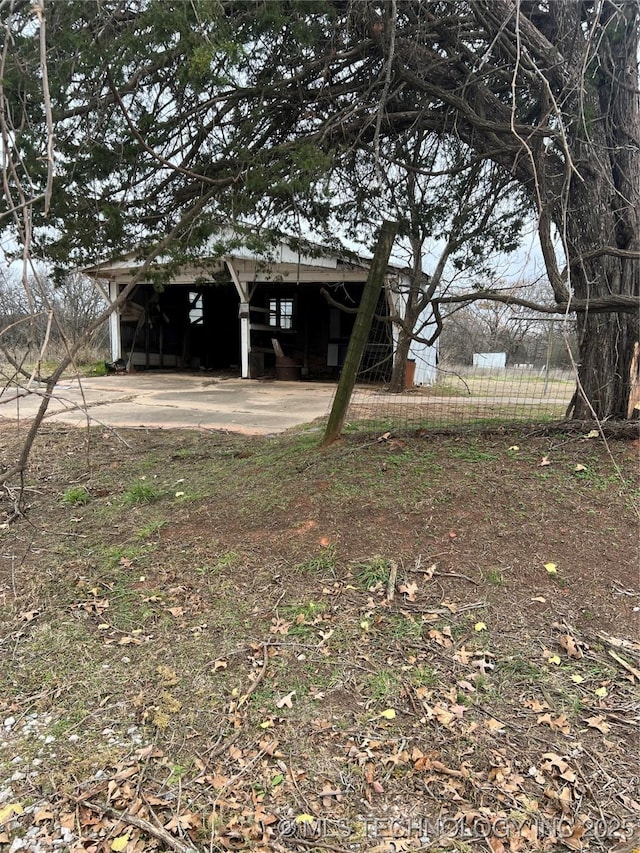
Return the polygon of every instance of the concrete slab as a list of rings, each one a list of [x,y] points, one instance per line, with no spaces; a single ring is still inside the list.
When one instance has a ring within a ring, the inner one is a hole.
[[[335,383],[280,382],[217,377],[209,374],[194,374],[149,372],[61,381],[49,406],[46,420],[86,427],[87,421],[112,427],[182,428],[222,429],[249,434],[267,434],[280,432],[328,415],[335,390]],[[30,420],[40,405],[42,389],[37,386],[28,391],[6,388],[0,392],[0,428],[3,421]]]

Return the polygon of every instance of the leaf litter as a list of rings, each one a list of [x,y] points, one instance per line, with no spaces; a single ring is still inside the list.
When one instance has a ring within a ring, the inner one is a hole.
[[[0,843],[13,853],[20,849],[139,853],[146,850],[363,850],[462,849],[465,844],[493,851],[607,850],[630,839],[640,815],[631,745],[637,741],[640,647],[636,642],[567,620],[566,590],[525,580],[518,615],[493,589],[464,587],[475,568],[460,554],[464,517],[441,517],[445,556],[412,550],[405,542],[389,556],[398,566],[397,599],[383,585],[363,590],[350,571],[357,554],[350,551],[303,577],[287,577],[301,562],[297,554],[287,563],[265,538],[257,552],[254,538],[239,567],[193,573],[193,561],[205,557],[190,510],[181,508],[163,521],[181,531],[179,545],[163,532],[163,552],[107,564],[81,554],[81,584],[64,553],[55,558],[66,587],[46,600],[36,584],[17,598],[6,636],[14,650],[9,686],[1,697]],[[67,634],[80,666],[52,672],[40,689],[22,690],[19,678],[56,636],[41,624]],[[86,696],[88,664],[104,673]],[[220,543],[228,550],[248,548],[240,526],[237,540]],[[545,605],[530,621],[520,621],[534,605]],[[120,538],[136,519],[118,520]],[[537,449],[519,463],[537,467]],[[331,539],[345,543],[345,533],[337,525]],[[572,579],[565,554],[563,576]],[[38,564],[36,550],[26,560]]]

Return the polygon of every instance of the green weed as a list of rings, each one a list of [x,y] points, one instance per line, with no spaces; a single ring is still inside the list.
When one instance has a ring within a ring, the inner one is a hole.
[[[461,448],[453,448],[450,452],[451,457],[465,462],[474,463],[489,461],[494,461],[499,458],[497,454],[490,452],[482,451],[472,446],[468,446]]]
[[[138,480],[127,489],[123,497],[125,504],[132,505],[155,502],[161,498],[161,493],[153,486],[143,480]]]
[[[87,504],[92,499],[86,488],[79,486],[71,486],[66,490],[62,496],[62,502],[70,506]]]
[[[167,520],[157,520],[150,522],[144,526],[135,534],[135,538],[140,540],[152,538],[154,536],[167,524]]]
[[[297,571],[306,574],[328,574],[335,578],[336,574],[336,561],[335,546],[330,545],[323,548],[318,555],[300,563],[295,566]]]
[[[373,675],[368,677],[363,686],[363,690],[368,699],[374,702],[390,701],[391,697],[397,695],[401,682],[398,674],[393,670],[381,668]]]
[[[485,574],[484,578],[487,583],[492,585],[501,586],[505,583],[503,574],[501,570],[497,568],[492,568]]]
[[[439,681],[439,677],[436,671],[431,667],[427,665],[418,665],[413,671],[411,675],[411,684],[415,687],[435,687]]]
[[[364,589],[369,589],[379,584],[385,584],[389,581],[390,565],[390,561],[380,556],[376,556],[366,562],[358,564],[356,568],[356,576],[359,583]]]
[[[388,618],[390,635],[396,640],[402,640],[415,643],[420,641],[422,634],[422,626],[421,622],[411,617],[394,614]]]

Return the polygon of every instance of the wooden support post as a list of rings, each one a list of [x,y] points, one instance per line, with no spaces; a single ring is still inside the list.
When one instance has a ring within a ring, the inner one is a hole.
[[[356,378],[371,327],[379,296],[387,270],[389,258],[399,223],[384,221],[381,228],[372,262],[362,296],[334,400],[323,440],[324,446],[332,443],[339,437],[351,398]]]
[[[120,308],[112,311],[109,317],[110,343],[111,351],[111,360],[114,362],[122,357],[121,346]],[[118,286],[116,282],[109,282],[109,301],[114,302],[118,296]]]
[[[630,390],[628,404],[627,419],[637,419],[640,415],[640,342],[634,342],[633,354],[630,367]]]
[[[224,258],[225,262],[239,297],[240,346],[241,366],[241,378],[250,378],[250,354],[251,346],[250,323],[250,284],[241,282],[230,258]]]

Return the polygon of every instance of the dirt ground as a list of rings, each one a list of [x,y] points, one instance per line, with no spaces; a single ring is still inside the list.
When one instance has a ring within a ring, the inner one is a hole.
[[[420,432],[366,438],[355,431],[330,448],[319,449],[320,431],[311,427],[271,437],[165,430],[81,430],[49,423],[38,438],[22,504],[16,487],[0,494],[0,848],[10,851],[275,851],[544,851],[634,849],[640,817],[637,765],[640,719],[638,511],[640,492],[637,440],[604,442],[589,433],[542,437],[533,430],[433,436]],[[17,436],[0,435],[0,468],[16,457]]]

